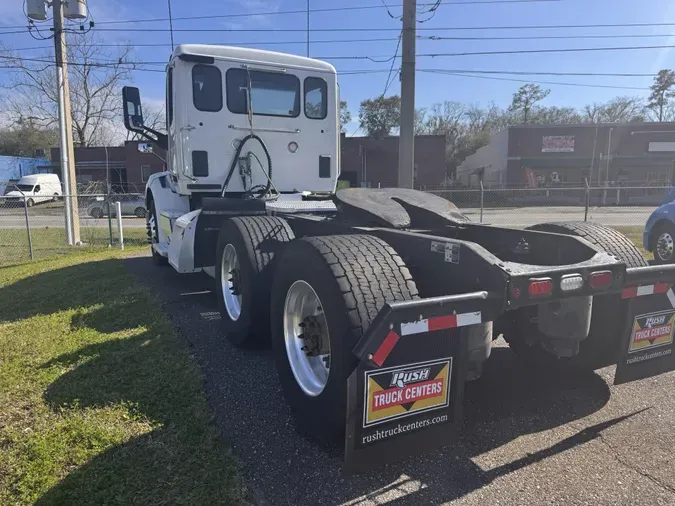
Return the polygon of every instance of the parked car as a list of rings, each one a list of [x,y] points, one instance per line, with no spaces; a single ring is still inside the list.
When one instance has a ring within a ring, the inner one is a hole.
[[[648,219],[643,236],[643,242],[644,248],[654,254],[654,260],[656,264],[675,263],[675,202],[668,202],[655,210]]]
[[[58,199],[62,194],[62,190],[61,183],[57,174],[33,174],[22,176],[10,192],[9,190],[6,194],[5,202],[10,203],[15,203],[22,202],[25,198],[27,207],[31,207],[35,204],[43,202],[50,202]]]
[[[144,218],[147,212],[145,206],[144,195],[128,194],[118,194],[116,195],[111,195],[109,208],[110,207],[111,216],[116,216],[116,202],[120,202],[122,215],[133,215],[140,218]],[[108,211],[108,203],[102,198],[90,204],[87,209],[87,214],[94,218],[100,218],[107,215]]]

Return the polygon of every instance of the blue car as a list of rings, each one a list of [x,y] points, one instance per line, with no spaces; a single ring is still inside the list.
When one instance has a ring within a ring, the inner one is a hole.
[[[654,260],[656,264],[675,263],[675,202],[671,201],[659,207],[652,213],[647,222],[643,236],[643,247],[654,254]]]

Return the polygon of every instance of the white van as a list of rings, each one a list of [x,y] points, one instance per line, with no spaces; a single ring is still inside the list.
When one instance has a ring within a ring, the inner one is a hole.
[[[27,206],[32,206],[37,203],[55,200],[62,195],[62,188],[58,175],[54,174],[32,174],[23,176],[15,186],[13,190],[7,193],[8,200],[13,199],[22,201],[25,197]]]

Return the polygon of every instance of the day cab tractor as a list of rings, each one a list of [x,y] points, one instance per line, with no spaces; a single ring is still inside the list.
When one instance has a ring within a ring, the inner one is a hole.
[[[412,189],[335,188],[340,174],[339,96],[336,71],[329,63],[298,56],[244,48],[203,45],[178,45],[169,60],[166,78],[166,135],[145,127],[138,88],[124,88],[125,126],[167,150],[167,172],[151,175],[146,188],[147,225],[153,260],[183,273],[203,272],[214,278],[225,338],[239,346],[272,345],[282,389],[301,429],[313,438],[330,439],[345,433],[347,463],[354,470],[448,443],[459,428],[464,383],[479,378],[493,341],[502,334],[515,353],[534,366],[553,367],[567,374],[617,363],[616,384],[673,370],[673,331],[675,327],[675,266],[648,266],[638,249],[620,233],[602,225],[586,223],[547,223],[520,230],[471,223],[450,201]]]

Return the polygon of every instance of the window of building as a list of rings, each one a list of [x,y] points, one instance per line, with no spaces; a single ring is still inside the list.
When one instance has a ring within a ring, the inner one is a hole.
[[[239,68],[230,68],[226,74],[227,109],[236,114],[248,114],[248,83],[250,74],[251,97],[250,98],[253,114],[258,115],[292,117],[297,117],[300,113],[300,82],[296,76],[277,72],[255,71],[249,71]]]
[[[143,183],[147,182],[152,172],[151,166],[147,165],[143,165],[142,167],[141,165],[141,179]]]
[[[217,112],[221,110],[223,105],[222,88],[222,75],[220,71],[216,66],[197,64],[192,68],[193,97],[193,101],[195,108],[201,111],[212,112]]]
[[[327,85],[326,81],[320,78],[312,77],[307,77],[304,82],[304,105],[306,117],[312,119],[325,119],[327,115]]]

